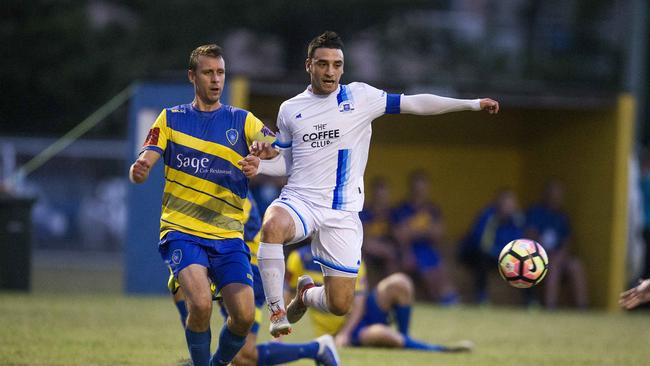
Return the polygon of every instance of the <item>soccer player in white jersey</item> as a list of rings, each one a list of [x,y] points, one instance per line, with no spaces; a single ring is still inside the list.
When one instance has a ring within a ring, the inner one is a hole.
[[[310,77],[310,84],[304,92],[286,101],[280,107],[277,120],[276,146],[280,149],[274,154],[269,143],[255,143],[250,151],[260,150],[265,152],[262,156],[276,156],[271,159],[262,161],[251,154],[241,161],[242,169],[248,177],[259,173],[271,175],[288,175],[288,181],[279,198],[272,203],[265,214],[258,256],[260,270],[271,318],[270,332],[275,337],[291,332],[291,323],[298,321],[309,307],[342,316],[349,311],[354,298],[355,280],[361,259],[362,227],[358,213],[363,208],[364,194],[363,176],[367,161],[371,134],[371,122],[382,115],[402,113],[429,115],[465,110],[485,110],[490,113],[497,113],[500,105],[492,99],[460,100],[428,94],[412,95],[389,94],[364,83],[357,82],[346,85],[339,83],[344,67],[343,43],[336,33],[328,31],[310,41],[305,67]],[[325,277],[323,286],[315,286],[310,277],[299,277],[296,295],[285,309],[282,293],[285,267],[282,245],[302,240],[313,235],[311,246],[314,261],[320,264]]]

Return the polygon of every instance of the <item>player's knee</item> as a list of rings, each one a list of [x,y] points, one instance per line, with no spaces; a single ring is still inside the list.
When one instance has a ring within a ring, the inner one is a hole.
[[[249,314],[248,312],[243,312],[234,316],[230,316],[230,327],[232,331],[238,334],[243,335],[248,333],[252,327],[255,321],[254,312]]]
[[[280,242],[283,243],[289,239],[288,236],[289,226],[287,222],[276,216],[272,216],[269,218],[264,220],[262,227],[262,238],[261,238],[263,242],[274,243]]]
[[[351,309],[352,301],[344,297],[338,298],[332,298],[328,299],[328,308],[332,314],[339,316],[343,316],[347,314]]]
[[[378,291],[380,292],[380,296],[399,300],[401,302],[409,301],[412,300],[414,293],[414,286],[412,281],[409,276],[403,273],[396,273],[389,276],[380,282],[378,286]]]
[[[392,285],[395,289],[397,291],[407,296],[412,296],[414,290],[414,286],[412,281],[410,277],[403,273],[396,273],[390,276],[392,280]]]
[[[205,318],[209,319],[212,309],[212,302],[210,298],[206,298],[204,299],[196,299],[188,304],[188,311],[194,318],[201,319]]]

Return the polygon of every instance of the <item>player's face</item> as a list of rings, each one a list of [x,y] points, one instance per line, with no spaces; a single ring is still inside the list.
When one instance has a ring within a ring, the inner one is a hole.
[[[332,93],[338,89],[340,79],[344,71],[344,62],[342,50],[329,48],[317,48],[312,57],[306,60],[306,70],[310,75],[312,91],[315,94],[326,95]]]
[[[195,93],[195,97],[208,106],[218,105],[223,89],[225,81],[225,63],[222,57],[215,58],[201,55],[198,59],[196,70],[189,70],[188,75],[190,80],[194,85]]]

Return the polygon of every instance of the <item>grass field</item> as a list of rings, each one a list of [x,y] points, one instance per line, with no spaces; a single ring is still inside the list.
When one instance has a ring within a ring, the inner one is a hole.
[[[469,354],[446,354],[376,349],[344,349],[340,352],[343,365],[475,365],[479,366],[534,365],[650,365],[650,312],[622,314],[529,311],[520,309],[463,307],[447,309],[426,305],[417,305],[412,318],[412,336],[431,342],[445,343],[469,338],[477,344],[476,350]],[[51,294],[42,291],[31,295],[0,292],[0,365],[59,365],[63,366],[92,365],[178,365],[180,361],[187,358],[184,337],[174,306],[167,297],[129,297],[116,294]],[[286,338],[287,342],[308,340],[312,334],[307,322],[303,322],[294,334]],[[215,315],[212,330],[220,328],[220,317]],[[267,332],[261,331],[261,340],[268,340]],[[303,361],[295,365],[311,365],[314,363]]]

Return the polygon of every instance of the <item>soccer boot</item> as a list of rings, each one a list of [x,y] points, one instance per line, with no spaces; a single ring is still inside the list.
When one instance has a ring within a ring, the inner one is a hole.
[[[296,289],[296,294],[287,307],[286,315],[287,319],[291,324],[295,323],[300,320],[307,310],[307,306],[305,304],[303,300],[303,295],[306,290],[315,286],[313,280],[309,275],[303,275],[298,278]]]
[[[339,356],[333,339],[331,335],[328,334],[315,338],[319,345],[319,347],[315,361],[317,366],[340,366],[340,361]]]
[[[474,344],[472,341],[468,340],[463,340],[454,344],[447,346],[444,347],[443,352],[457,353],[458,352],[469,352],[473,350],[474,348]]]
[[[277,306],[268,306],[271,313],[270,318],[270,325],[269,330],[271,335],[275,338],[277,338],[283,335],[287,335],[291,333],[292,329],[290,324],[287,319],[286,312],[280,308],[276,305]]]

